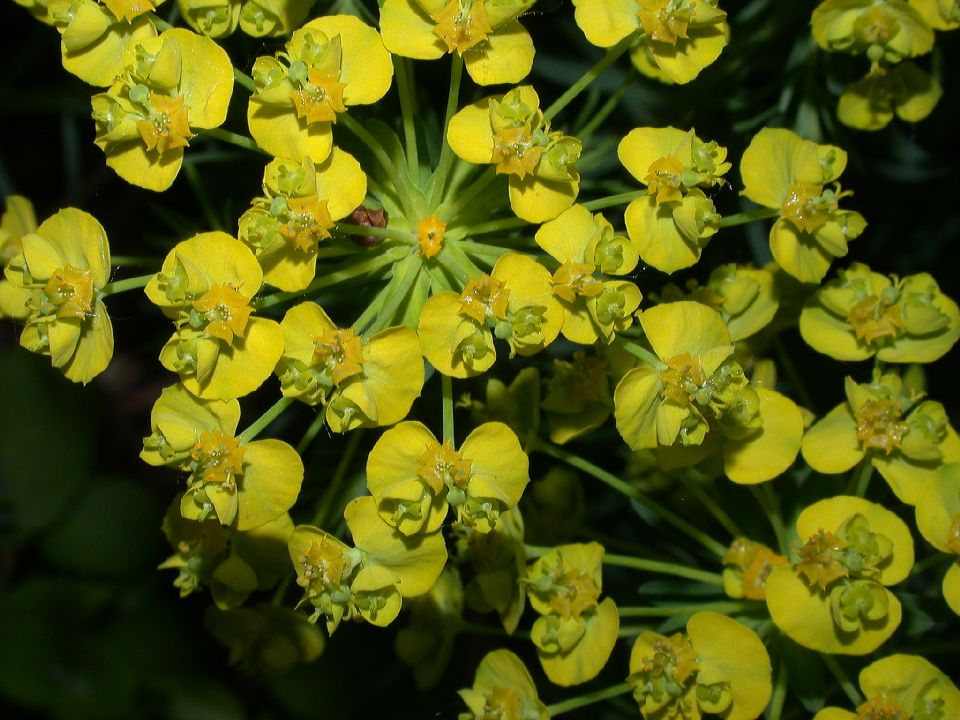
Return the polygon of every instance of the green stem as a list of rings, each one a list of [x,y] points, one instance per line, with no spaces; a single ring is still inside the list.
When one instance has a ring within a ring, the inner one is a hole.
[[[788,672],[786,662],[781,658],[778,669],[776,680],[770,701],[765,712],[765,720],[780,720],[782,713],[786,696]]]
[[[443,196],[443,192],[447,181],[454,156],[446,137],[449,124],[457,108],[463,68],[463,59],[458,53],[453,53],[451,57],[451,76],[444,120],[442,128],[441,151],[438,166],[431,179],[431,188],[427,207],[435,208]]]
[[[777,217],[780,213],[780,208],[769,208],[763,207],[760,208],[731,215],[721,218],[719,225],[720,228],[735,226],[759,220]]]
[[[761,485],[763,486],[753,485],[749,486],[752,493],[768,519],[774,532],[780,552],[785,555],[789,555],[789,548],[786,531],[777,501],[768,482]]]
[[[288,407],[294,402],[294,398],[290,397],[281,397],[266,411],[240,434],[239,439],[243,444],[251,441],[257,437],[260,433]]]
[[[222,128],[211,128],[199,132],[200,136],[206,138],[214,138],[257,153],[269,156],[269,153],[261,149],[252,138],[229,131]]]
[[[860,693],[847,676],[835,658],[831,655],[824,653],[819,653],[824,664],[840,685],[854,707],[860,706],[864,699]]]
[[[648,572],[675,576],[702,582],[708,584],[723,586],[723,579],[720,574],[667,562],[658,561],[650,559],[610,554],[605,554],[603,558],[603,564],[630,568]]]
[[[342,222],[336,223],[336,230],[346,235],[356,235],[378,237],[396,240],[409,244],[416,243],[416,238],[412,233],[393,229],[358,225]]]
[[[341,270],[327,273],[316,279],[304,290],[300,291],[275,293],[261,298],[255,302],[255,307],[259,310],[271,307],[289,300],[305,296],[324,288],[357,278],[367,273],[371,273],[394,262],[395,258],[390,253],[384,253],[368,260],[350,265]]]
[[[510,217],[466,226],[455,226],[451,231],[446,234],[447,238],[455,238],[470,237],[482,234],[498,232],[526,227],[530,225],[528,221],[515,217]]]
[[[323,426],[325,421],[325,414],[322,407],[316,414],[313,420],[297,445],[296,450],[299,455],[303,455]]]
[[[848,494],[852,493],[858,497],[864,497],[873,474],[874,467],[870,458],[866,455],[860,462],[856,470],[852,475],[850,481]]]
[[[449,200],[444,201],[437,209],[434,214],[444,222],[449,222],[452,218],[456,217],[463,208],[471,204],[476,196],[497,178],[494,166],[490,166],[469,186],[462,193],[458,193],[456,201],[451,204]]]
[[[664,363],[651,351],[621,336],[620,335],[614,342],[627,352],[633,355],[652,367],[657,369],[661,369],[665,367]]]
[[[503,254],[511,251],[511,248],[494,245],[487,245],[464,240],[460,240],[457,244],[466,254],[483,258],[488,258],[490,257],[497,258]]]
[[[552,718],[564,713],[598,702],[629,693],[633,689],[629,683],[625,682],[620,684],[575,697],[547,706],[547,713],[548,717]]]
[[[406,58],[394,55],[394,64],[400,103],[408,170],[411,179],[416,182],[419,175],[419,162],[414,111],[416,102],[411,66]]]
[[[548,107],[543,116],[544,121],[550,121],[584,90],[625,52],[631,47],[637,36],[637,31],[629,35],[608,50],[604,57],[592,67],[552,104]]]
[[[422,265],[410,263],[395,263],[393,270],[395,275],[402,266],[405,274],[400,278],[392,277],[388,287],[386,301],[377,313],[376,320],[362,333],[366,337],[371,336],[388,325],[393,319],[401,305],[406,299],[418,276],[422,269]]]
[[[234,66],[233,73],[236,82],[252,93],[256,92],[256,86],[253,78],[235,67]]]
[[[717,556],[722,558],[727,552],[726,546],[664,506],[654,500],[638,489],[605,470],[563,448],[541,440],[530,446],[530,451],[540,451],[590,475],[614,489],[646,506],[675,528],[679,530]]]
[[[104,297],[117,294],[131,290],[145,287],[149,280],[155,276],[155,272],[154,274],[145,275],[112,282],[105,285],[101,291],[101,296]]]
[[[413,218],[417,215],[410,190],[409,181],[405,174],[398,171],[390,157],[378,141],[362,124],[346,113],[337,116],[337,121],[358,138],[369,150],[380,165],[387,177],[393,179],[398,198],[405,212],[409,217]]]
[[[739,601],[725,601],[683,605],[673,605],[653,607],[618,607],[618,613],[621,618],[632,617],[655,618],[692,615],[698,612],[711,611],[726,615],[763,608],[763,604],[759,602]]]
[[[631,71],[627,73],[620,85],[597,112],[592,115],[589,122],[576,132],[576,137],[585,143],[593,134],[606,120],[611,113],[619,104],[626,91],[634,79],[635,71],[631,64]]]
[[[628,204],[636,199],[647,195],[647,189],[642,189],[618,194],[583,203],[582,203],[585,208],[593,212],[610,207]]]
[[[442,389],[442,424],[443,438],[444,442],[454,443],[454,399],[452,385],[452,378],[444,374],[441,379]]]

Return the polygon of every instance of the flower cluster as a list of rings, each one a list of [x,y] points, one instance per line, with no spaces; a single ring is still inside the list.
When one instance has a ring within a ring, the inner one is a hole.
[[[39,223],[29,199],[10,195],[0,225],[0,314],[22,325],[19,342],[76,382],[86,384],[109,368],[115,341],[103,298],[141,288],[140,305],[171,323],[147,352],[159,378],[139,458],[181,478],[161,524],[172,554],[161,562],[179,596],[210,594],[207,627],[246,671],[274,673],[313,662],[346,622],[396,628],[394,648],[421,689],[443,682],[448,665],[473,657],[461,635],[495,636],[514,649],[484,647],[471,688],[461,689],[462,720],[540,720],[623,694],[610,712],[658,720],[788,720],[816,713],[816,720],[953,720],[960,712],[960,693],[897,629],[954,631],[960,611],[960,438],[952,425],[949,392],[927,381],[923,366],[944,359],[960,339],[960,310],[931,274],[888,275],[847,259],[868,227],[841,175],[860,183],[865,163],[822,113],[775,123],[802,83],[793,80],[774,108],[726,127],[636,101],[737,79],[751,56],[736,56],[736,24],[753,23],[772,0],[724,10],[717,0],[574,0],[572,6],[527,0],[352,0],[314,6],[305,0],[180,0],[165,22],[153,0],[22,0],[35,16],[59,31],[63,67],[94,88],[90,135],[121,188],[159,203],[176,182],[204,207],[206,219],[161,239],[157,257],[112,230],[114,246],[138,250],[113,256],[102,223],[78,207],[63,208]],[[942,85],[910,60],[931,52],[935,32],[960,26],[960,5],[952,0],[823,0],[793,51],[813,74],[818,50],[867,56],[871,69],[840,96],[839,120],[855,128],[879,129],[896,117],[915,123],[934,111]],[[851,701],[858,695],[834,655],[859,668],[863,699],[853,712],[834,707],[838,688],[803,678],[806,662],[831,671]],[[564,82],[564,60],[537,38],[555,17],[558,43],[592,55],[591,65]],[[211,205],[206,166],[227,166],[229,203]],[[834,381],[804,374],[806,358],[845,363]],[[763,221],[743,247],[735,250],[738,226]],[[915,578],[937,566],[943,594]],[[620,683],[568,697],[569,688],[608,680]],[[434,95],[437,68],[449,68],[449,85]]]

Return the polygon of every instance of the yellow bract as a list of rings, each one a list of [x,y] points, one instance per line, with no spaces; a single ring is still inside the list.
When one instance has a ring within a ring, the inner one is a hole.
[[[849,268],[838,272],[838,278],[823,285],[806,302],[800,317],[800,332],[806,342],[818,351],[840,360],[863,360],[876,355],[879,360],[898,363],[918,362],[925,363],[937,360],[950,350],[960,337],[960,311],[954,301],[941,292],[935,280],[928,274],[922,273],[901,279],[873,272],[864,264],[853,262]]]
[[[264,195],[253,199],[250,208],[240,217],[238,238],[252,249],[263,269],[265,282],[288,292],[306,289],[315,278],[317,257],[324,241],[330,238],[335,222],[347,216],[364,201],[367,189],[367,179],[357,160],[345,151],[334,147],[324,161],[316,164],[309,157],[299,160],[274,159],[264,169],[262,186]]]
[[[405,326],[388,328],[365,340],[349,329],[338,329],[320,306],[309,301],[289,309],[281,323],[284,340],[283,354],[276,368],[284,396],[297,398],[311,405],[324,404],[327,424],[337,433],[362,427],[390,425],[403,419],[422,390],[424,375],[420,346],[415,333]]]
[[[430,298],[423,307],[417,329],[425,357],[440,373],[462,378],[478,375],[493,365],[496,355],[493,345],[493,336],[508,341],[512,355],[534,355],[556,339],[563,325],[563,309],[553,293],[549,272],[529,256],[508,252],[499,258],[490,274],[470,279],[461,294],[450,291],[442,292]]]
[[[152,434],[145,438],[141,458],[152,465],[166,465],[188,472],[187,488],[180,501],[180,512],[184,518],[201,522],[213,517],[221,524],[245,531],[260,527],[283,516],[296,503],[303,476],[303,465],[296,451],[286,443],[272,439],[243,442],[235,435],[239,418],[238,401],[202,400],[189,393],[181,384],[163,389],[151,412]]]
[[[863,718],[867,720],[907,720],[911,718],[946,718],[960,717],[960,692],[949,678],[924,658],[914,655],[897,654],[881,658],[863,669],[859,676],[859,683],[866,701],[856,708],[856,714],[837,708],[829,707],[819,711],[813,720],[857,720]]]
[[[387,49],[393,54],[416,59],[436,59],[447,53],[457,53],[462,57],[469,75],[477,84],[484,85],[521,82],[531,70],[535,51],[532,39],[516,18],[534,4],[535,0],[386,0],[381,7],[380,26]]]
[[[20,251],[7,262],[5,269],[6,282],[0,288],[0,307],[6,315],[25,321],[19,344],[30,351],[49,356],[53,366],[61,370],[68,379],[85,384],[105,370],[112,357],[114,344],[112,326],[100,293],[110,278],[110,252],[105,230],[93,216],[74,208],[65,208],[47,219],[35,229],[30,228],[32,212],[24,216],[21,223],[11,225],[12,231],[33,230],[19,237]]]
[[[521,660],[510,651],[501,649],[490,652],[483,659],[477,669],[473,687],[457,691],[471,712],[459,716],[465,720],[479,720],[494,717],[504,720],[548,720],[549,715],[545,706],[539,699],[532,678]]]
[[[818,144],[802,139],[789,130],[764,128],[752,139],[741,160],[740,169],[745,187],[742,194],[764,207],[780,209],[781,215],[770,231],[770,248],[774,258],[783,270],[802,282],[817,283],[824,277],[833,259],[847,255],[849,241],[855,239],[867,224],[859,213],[838,209],[839,200],[850,193],[842,192],[836,182],[846,165],[846,153],[838,147]]]
[[[871,383],[856,384],[849,376],[846,380],[847,402],[836,407],[809,429],[803,439],[802,452],[805,460],[817,472],[832,474],[845,472],[866,459],[878,470],[901,501],[914,505],[927,493],[940,465],[960,461],[960,438],[952,427],[941,403],[912,394],[895,374],[875,375]]]
[[[619,627],[619,616],[614,602],[610,597],[601,601],[603,547],[597,543],[564,545],[554,548],[529,565],[524,580],[531,606],[540,614],[531,631],[531,638],[536,646],[539,659],[549,679],[556,684],[566,686],[581,684],[594,678],[606,664],[615,644]]]
[[[327,159],[332,149],[332,124],[349,106],[374,103],[386,94],[392,84],[393,68],[390,56],[376,30],[353,16],[336,15],[316,18],[295,31],[281,52],[274,57],[261,56],[254,62],[253,73],[256,89],[249,101],[247,116],[251,135],[260,147],[276,157],[301,161],[307,158],[318,164]]]
[[[451,505],[455,508],[458,522],[482,532],[491,531],[501,513],[515,506],[529,481],[528,460],[515,434],[503,423],[485,423],[475,428],[456,451],[450,442],[439,443],[430,431],[419,422],[402,422],[382,435],[370,453],[367,464],[367,485],[376,502],[377,511],[383,520],[407,536],[435,532],[443,522]]]
[[[667,82],[686,83],[696,78],[701,71],[717,59],[728,41],[729,31],[725,12],[718,8],[715,0],[574,0],[576,22],[590,43],[602,47],[609,47],[637,32],[637,40],[632,55],[633,64],[642,72]]]
[[[632,282],[600,279],[594,275],[597,271],[613,275],[625,275],[633,271],[639,259],[637,243],[615,234],[612,227],[600,213],[595,215],[577,203],[554,219],[542,225],[535,235],[536,243],[562,264],[552,277],[553,290],[565,311],[561,333],[570,341],[589,345],[601,339],[607,343],[612,342],[617,332],[622,332],[632,325],[634,313],[641,303],[642,293]]]
[[[908,528],[896,515],[881,506],[858,497],[838,496],[818,502],[802,511],[796,522],[797,534],[805,544],[798,550],[796,564],[774,568],[766,582],[766,602],[772,618],[780,629],[799,644],[817,651],[834,654],[859,655],[870,653],[888,639],[900,624],[902,611],[899,601],[886,587],[901,582],[909,575],[914,559],[913,541]]]
[[[572,205],[579,191],[579,175],[575,167],[583,146],[577,139],[551,130],[539,108],[539,97],[531,85],[519,86],[504,95],[486,98],[462,109],[451,119],[446,135],[451,148],[458,157],[474,164],[495,164],[498,173],[507,175],[511,208],[517,216],[530,222],[539,223],[552,219]]]
[[[93,117],[96,123],[96,144],[106,153],[108,165],[127,182],[153,191],[164,191],[173,184],[182,163],[183,151],[194,130],[218,127],[225,120],[233,85],[233,68],[227,53],[213,41],[184,29],[170,29],[155,38],[147,38],[131,43],[124,57],[125,64],[119,78],[107,91],[92,97]]]
[[[677,633],[667,638],[651,631],[643,631],[635,642],[631,653],[629,682],[643,718],[680,717],[698,720],[704,713],[721,715],[728,720],[752,720],[759,716],[770,700],[772,689],[770,660],[762,641],[753,631],[736,621],[713,612],[700,612],[693,615],[687,623],[687,634]]]
[[[253,311],[250,303],[262,284],[262,274],[256,259],[247,247],[226,233],[210,232],[197,235],[176,245],[165,258],[161,271],[148,282],[145,291],[150,300],[174,320],[177,330],[161,351],[160,360],[164,367],[178,373],[185,387],[200,398],[224,400],[243,396],[255,390],[269,377],[283,350],[283,333],[275,321],[249,316]]]

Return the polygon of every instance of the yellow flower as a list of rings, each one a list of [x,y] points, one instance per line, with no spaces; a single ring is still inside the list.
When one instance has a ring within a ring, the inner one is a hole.
[[[909,62],[903,62],[891,68],[873,67],[864,78],[847,86],[840,97],[837,111],[839,120],[847,125],[861,130],[878,130],[887,126],[894,116],[908,122],[919,122],[931,113],[942,95],[942,87],[936,78]]]
[[[474,164],[495,164],[497,174],[507,174],[511,209],[518,217],[533,223],[541,223],[554,218],[572,205],[579,191],[579,174],[575,166],[583,147],[579,140],[550,129],[539,108],[539,97],[530,85],[515,88],[504,95],[488,97],[462,109],[451,119],[446,136],[452,150],[460,158]]]
[[[0,220],[0,267],[5,267],[10,260],[23,252],[22,239],[25,235],[36,232],[37,224],[34,208],[29,199],[18,195],[10,195],[5,199],[6,208]],[[4,317],[22,321],[27,319],[29,312],[27,305],[30,295],[30,290],[10,282],[0,276],[0,318]]]
[[[358,427],[390,425],[404,419],[423,387],[424,371],[419,342],[415,333],[406,326],[386,328],[366,341],[349,329],[338,329],[318,304],[306,302],[289,309],[281,323],[284,337],[283,355],[275,370],[285,397],[296,397],[311,405],[324,403],[326,422],[335,432],[344,432]]]
[[[609,363],[602,358],[594,355],[588,356],[582,351],[576,351],[571,360],[553,359],[553,374],[545,379],[545,397],[540,405],[546,413],[550,429],[550,438],[553,443],[563,444],[602,425],[610,415],[613,409]]]
[[[241,0],[177,0],[180,13],[185,22],[196,32],[214,39],[221,39],[233,33],[238,26],[242,4]]]
[[[102,5],[92,0],[71,0],[57,5],[53,17],[57,29],[61,35],[61,55],[64,69],[89,84],[100,87],[109,87],[124,73],[128,50],[143,42],[156,38],[157,32],[149,17],[142,14],[153,9],[153,3],[148,0],[134,0],[130,2],[111,1]],[[128,18],[123,17],[125,8],[134,13]]]
[[[329,633],[333,633],[342,620],[364,620],[381,628],[390,624],[399,614],[403,598],[422,595],[430,590],[442,571],[448,557],[440,532],[411,539],[406,538],[379,518],[372,497],[359,497],[347,505],[344,516],[356,547],[351,547],[318,528],[302,525],[296,527],[288,539],[288,550],[297,572],[297,584],[305,590],[299,605],[309,605],[314,609],[309,621],[315,622],[323,615]]]
[[[467,526],[459,527],[456,536],[457,557],[470,563],[474,574],[466,590],[469,607],[478,612],[496,611],[506,632],[511,635],[517,628],[525,607],[526,587],[520,580],[526,569],[526,554],[524,546],[524,522],[518,506],[500,514],[493,529],[486,533]]]
[[[867,458],[884,478],[901,501],[914,505],[928,492],[942,464],[960,461],[960,438],[952,427],[942,403],[923,399],[904,387],[900,378],[893,374],[875,375],[871,383],[856,384],[849,376],[845,382],[847,401],[836,407],[809,429],[803,439],[802,452],[807,463],[817,472],[831,474],[846,472]]]
[[[308,157],[301,161],[275,159],[266,166],[263,176],[263,196],[253,199],[251,208],[240,217],[238,238],[253,250],[264,271],[264,281],[284,291],[291,292],[305,289],[315,278],[317,256],[320,243],[329,238],[335,222],[347,216],[364,201],[367,189],[366,177],[355,157],[335,147],[326,159],[317,165]]]
[[[766,581],[766,601],[772,619],[783,632],[800,645],[823,653],[853,655],[869,654],[888,639],[900,624],[902,612],[899,600],[885,587],[901,582],[909,575],[914,559],[913,541],[908,528],[895,514],[879,505],[857,497],[839,496],[818,502],[802,511],[796,522],[797,533],[805,544],[797,551],[794,565],[775,567]]]
[[[218,127],[225,119],[233,87],[233,67],[225,51],[213,41],[184,29],[165,30],[159,37],[138,40],[126,51],[124,71],[107,92],[94,95],[91,101],[96,128],[95,143],[105,152],[107,165],[128,183],[159,192],[170,187],[178,174],[183,158],[183,149],[194,135],[193,131]]]
[[[469,75],[479,85],[507,83],[513,84],[522,81],[531,70],[535,50],[531,36],[516,19],[534,4],[535,0],[387,0],[381,6],[380,25],[386,48],[396,55],[418,59],[436,59],[447,53],[457,52],[462,57]]]
[[[471,377],[482,373],[492,366],[496,358],[493,335],[509,343],[511,354],[532,355],[542,350],[557,338],[563,323],[563,309],[554,295],[549,272],[529,256],[515,253],[506,253],[497,260],[490,274],[470,279],[462,292],[445,291],[431,297],[423,307],[417,330],[425,357],[440,373],[460,378]]]
[[[960,5],[954,0],[908,0],[909,4],[920,13],[926,23],[934,30],[949,30],[960,27]]]
[[[292,32],[301,26],[308,15],[312,4],[311,0],[245,0],[239,14],[239,24],[242,31],[253,37],[278,37]]]
[[[179,506],[184,518],[201,522],[214,516],[221,524],[245,531],[265,525],[284,515],[296,503],[303,476],[303,464],[295,450],[286,443],[273,439],[244,442],[235,435],[240,412],[237,400],[223,401],[198,399],[178,384],[164,389],[154,406],[151,415],[152,434],[145,438],[141,459],[152,465],[167,465],[189,473],[186,490]]]
[[[839,200],[851,193],[841,191],[836,181],[846,166],[846,153],[838,147],[818,144],[802,139],[789,130],[764,128],[752,140],[742,157],[740,168],[745,187],[742,193],[751,200],[765,207],[779,209],[781,215],[770,231],[770,248],[774,258],[783,270],[801,282],[818,283],[825,275],[833,259],[847,255],[849,241],[860,235],[867,223],[859,213],[838,209]]]
[[[616,333],[626,330],[633,323],[633,313],[639,306],[643,295],[633,282],[601,279],[594,276],[598,271],[610,275],[625,275],[633,271],[639,259],[636,243],[614,234],[613,228],[600,213],[595,215],[581,205],[575,204],[556,218],[543,224],[535,236],[536,243],[561,264],[552,277],[553,289],[565,312],[561,333],[572,342],[591,345],[600,339],[607,343],[612,342]]]
[[[234,608],[227,610],[212,610],[204,616],[204,625],[221,644],[229,648],[231,664],[237,663],[242,671],[254,674],[278,674],[291,670],[296,666],[310,663],[322,654],[325,644],[324,636],[321,630],[292,609],[267,604],[260,604],[250,607]]]
[[[33,352],[49,356],[53,366],[61,370],[68,379],[85,384],[105,370],[113,355],[114,342],[112,326],[100,293],[108,281],[111,269],[109,244],[104,229],[94,217],[76,208],[66,208],[58,212],[20,238],[21,251],[6,263],[5,276],[11,287],[3,292],[3,313],[26,322],[20,337],[20,345]]]
[[[671,284],[661,292],[661,298],[670,301],[684,299],[695,300],[718,311],[727,325],[732,341],[743,340],[757,333],[772,321],[780,305],[779,290],[772,272],[747,266],[740,266],[731,263],[719,266],[712,271],[705,285],[698,285],[695,280],[688,280],[685,290]]]
[[[923,657],[912,655],[899,654],[888,656],[874,662],[863,669],[859,676],[859,683],[866,700],[853,712],[834,707],[827,707],[817,713],[813,720],[896,720],[912,718],[919,720],[937,720],[960,717],[960,692],[950,679]]]
[[[377,31],[353,16],[338,15],[316,18],[295,31],[281,52],[274,57],[261,56],[254,62],[253,73],[256,89],[249,101],[247,116],[251,135],[260,147],[276,157],[301,161],[309,156],[318,165],[329,157],[332,147],[332,125],[339,113],[345,112],[348,106],[374,103],[386,94],[392,83],[393,69],[391,59]]]
[[[713,612],[699,612],[692,616],[686,626],[686,635],[679,632],[667,637],[646,630],[636,639],[631,653],[629,682],[632,686],[634,697],[644,718],[677,717],[699,719],[703,713],[720,715],[727,720],[752,720],[759,716],[770,700],[772,689],[770,660],[762,641],[752,630],[732,619]]]
[[[788,564],[788,558],[778,554],[765,545],[746,538],[738,538],[733,541],[723,559],[724,567],[723,573],[724,591],[732,598],[745,598],[753,600],[764,600],[766,579],[775,567]]]
[[[699,260],[701,252],[717,229],[718,216],[712,203],[702,191],[723,183],[723,176],[731,166],[726,160],[726,149],[713,142],[703,142],[693,132],[668,128],[635,128],[618,145],[619,160],[636,180],[647,186],[648,194],[631,202],[625,213],[626,228],[644,262],[667,273],[691,266]]]
[[[920,12],[905,0],[885,0],[879,3],[872,0],[825,0],[812,12],[811,27],[815,42],[822,48],[829,51],[864,54],[873,62],[897,63],[907,57],[913,57],[931,52],[934,41],[934,33]]]
[[[534,367],[529,367],[519,371],[509,385],[494,377],[488,377],[486,387],[485,402],[475,399],[468,393],[463,395],[457,402],[457,407],[469,408],[472,422],[477,425],[490,421],[502,422],[512,429],[521,441],[521,445],[525,448],[537,438],[540,420],[540,372]]]
[[[939,468],[935,479],[927,485],[927,490],[919,498],[916,505],[916,515],[917,527],[922,536],[938,550],[955,556],[944,578],[942,586],[944,596],[949,607],[960,616],[960,463],[953,462]]]
[[[751,387],[740,365],[733,358],[733,347],[725,324],[717,311],[695,301],[663,303],[642,313],[639,321],[657,359],[656,365],[643,362],[627,372],[618,384],[614,396],[617,430],[632,449],[660,448],[661,461],[676,467],[696,463],[712,451],[717,443],[723,443],[725,473],[735,482],[756,483],[771,479],[790,466],[799,448],[803,418],[792,401],[768,389]]]
[[[531,638],[536,646],[540,661],[549,679],[555,684],[569,686],[584,683],[595,677],[604,667],[615,645],[619,628],[619,616],[613,598],[599,599],[602,588],[602,563],[604,548],[597,543],[565,545],[555,548],[529,565],[524,580],[531,606],[541,615],[531,628]]]
[[[377,511],[383,520],[407,536],[433,532],[441,527],[450,505],[455,508],[458,522],[482,532],[491,532],[500,514],[516,505],[529,480],[528,459],[514,433],[505,425],[496,422],[486,423],[474,429],[457,450],[449,441],[440,443],[426,427],[419,422],[405,421],[386,431],[371,450],[367,463],[367,486],[376,502]]]
[[[276,321],[249,316],[253,312],[250,302],[262,284],[262,272],[249,248],[222,231],[199,234],[176,245],[167,255],[160,271],[148,282],[145,291],[149,299],[175,321],[176,331],[161,351],[160,360],[164,367],[179,374],[185,387],[200,398],[225,400],[243,396],[258,388],[271,374],[283,350],[283,333]]]
[[[882,276],[861,263],[852,263],[849,269],[839,271],[839,277],[823,285],[806,302],[800,317],[800,332],[806,342],[816,350],[839,360],[854,361],[863,360],[876,355],[879,360],[893,363],[933,362],[947,353],[960,338],[960,310],[955,302],[941,292],[935,280],[927,272],[902,278]]]
[[[574,0],[576,22],[590,43],[602,47],[610,47],[633,33],[639,33],[638,42],[632,54],[633,62],[638,69],[648,74],[655,67],[654,77],[677,83],[687,83],[696,78],[702,70],[717,59],[728,41],[729,31],[725,13],[717,7],[717,0]]]
[[[480,720],[493,717],[509,720],[548,720],[549,716],[546,708],[539,698],[532,678],[521,660],[509,650],[501,649],[487,653],[478,667],[472,688],[457,691],[471,712],[459,716],[461,720]]]

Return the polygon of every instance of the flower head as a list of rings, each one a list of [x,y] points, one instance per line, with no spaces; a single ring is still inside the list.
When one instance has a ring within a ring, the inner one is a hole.
[[[764,207],[779,209],[781,215],[770,231],[770,248],[774,258],[783,270],[802,282],[817,283],[824,277],[833,259],[847,255],[849,241],[859,236],[867,224],[859,213],[839,209],[839,201],[850,192],[842,192],[837,181],[846,165],[846,153],[838,147],[813,143],[785,129],[763,128],[752,140],[742,157],[740,168],[745,187],[742,194]]]
[[[95,143],[106,153],[108,165],[128,183],[159,192],[170,187],[178,174],[183,160],[183,150],[194,135],[194,130],[218,127],[225,119],[233,87],[233,68],[227,53],[213,41],[185,29],[176,28],[166,31],[156,38],[147,38],[131,44],[124,57],[125,65],[120,77],[106,92],[93,96],[92,105],[96,129]]]
[[[21,251],[8,260],[4,274],[10,286],[3,294],[4,313],[26,322],[19,343],[30,351],[49,356],[53,366],[61,370],[68,379],[85,384],[105,370],[113,355],[113,330],[100,294],[110,275],[110,252],[105,230],[93,216],[74,208],[66,208],[58,212],[20,238]]]

